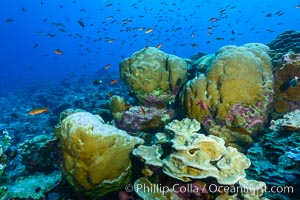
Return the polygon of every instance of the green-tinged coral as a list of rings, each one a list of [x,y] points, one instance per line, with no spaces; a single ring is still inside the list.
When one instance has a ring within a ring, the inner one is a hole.
[[[100,196],[112,191],[115,191],[119,189],[129,182],[131,173],[131,162],[129,158],[129,154],[136,144],[143,143],[142,139],[128,135],[125,131],[120,130],[113,126],[104,123],[100,117],[86,112],[77,112],[65,118],[61,123],[60,129],[58,133],[62,148],[64,158],[62,168],[63,174],[76,191],[80,191],[90,196]]]
[[[170,116],[168,114],[164,114],[161,119],[163,122],[166,122],[170,120]]]
[[[123,98],[119,96],[113,95],[115,96],[112,96],[109,100],[109,101],[108,105],[110,110],[113,114],[125,111],[126,107],[125,109],[125,102]]]
[[[120,72],[121,78],[131,89],[135,93],[137,97],[142,103],[154,105],[158,103],[162,103],[166,104],[173,100],[178,91],[181,86],[185,83],[187,75],[187,66],[186,62],[182,59],[174,55],[170,55],[163,52],[157,49],[158,48],[149,47],[136,52],[129,58],[123,60],[120,64]]]
[[[22,178],[17,179],[12,185],[8,185],[2,188],[3,190],[0,191],[1,199],[31,199],[35,200],[44,199],[46,198],[46,193],[48,192],[60,183],[61,179],[61,172],[59,171],[54,171],[51,173],[46,175],[44,174],[37,174],[30,176]]]

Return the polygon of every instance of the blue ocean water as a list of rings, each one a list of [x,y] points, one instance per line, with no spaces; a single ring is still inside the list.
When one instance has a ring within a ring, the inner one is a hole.
[[[122,59],[147,46],[156,46],[161,43],[161,50],[182,57],[188,57],[198,52],[212,53],[222,46],[230,44],[239,45],[250,42],[259,42],[266,43],[270,41],[283,31],[298,28],[300,15],[299,0],[284,1],[280,0],[265,1],[257,0],[248,1],[212,0],[203,0],[199,1],[189,0],[142,0],[136,1],[124,0],[120,1],[106,0],[93,1],[73,0],[62,1],[56,0],[36,0],[32,1],[17,0],[2,2],[0,9],[0,42],[2,47],[0,51],[0,64],[1,68],[0,75],[0,95],[4,96],[10,93],[16,92],[33,85],[41,87],[45,84],[56,85],[63,79],[68,79],[77,76],[88,76],[100,70],[107,64],[111,64],[110,72],[118,79],[118,64]],[[154,30],[146,35],[145,30],[153,26]],[[55,54],[56,49],[62,50],[62,55]],[[79,21],[84,24],[84,28],[80,26]]]

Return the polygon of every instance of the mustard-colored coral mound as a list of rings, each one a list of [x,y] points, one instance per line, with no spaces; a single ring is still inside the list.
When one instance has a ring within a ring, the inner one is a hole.
[[[272,85],[273,81],[270,58],[268,54],[269,48],[263,44],[255,43],[251,43],[239,47],[235,46],[226,46],[217,51],[215,58],[209,65],[205,74],[201,74],[193,79],[187,82],[180,93],[179,102],[182,111],[189,117],[196,119],[201,122],[207,127],[213,123],[219,125],[225,125],[231,129],[243,133],[254,133],[262,128],[266,120],[273,93]]]
[[[61,122],[58,134],[61,144],[64,158],[62,168],[63,174],[76,191],[80,191],[92,196],[100,196],[112,191],[118,190],[125,184],[129,182],[130,178],[131,163],[129,157],[130,152],[131,152],[136,144],[144,142],[143,140],[129,135],[125,132],[113,126],[104,123],[100,117],[87,112],[78,112],[68,116]]]
[[[148,47],[146,48],[134,53],[131,57],[124,60],[120,63],[120,74],[122,79],[131,89],[136,95],[139,100],[145,105],[153,105],[170,103],[173,100],[179,89],[186,80],[187,74],[187,65],[185,61],[177,56],[164,53],[164,52],[152,47]]]

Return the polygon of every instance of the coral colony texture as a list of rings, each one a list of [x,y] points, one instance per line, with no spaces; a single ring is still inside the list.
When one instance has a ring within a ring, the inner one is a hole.
[[[141,199],[174,200],[215,199],[219,200],[300,199],[300,87],[297,80],[300,75],[300,54],[299,49],[300,33],[296,31],[285,31],[267,45],[259,43],[250,43],[239,46],[231,45],[222,47],[213,54],[198,54],[185,59],[162,51],[154,47],[146,47],[123,59],[119,65],[120,76],[125,85],[119,85],[112,94],[101,99],[88,87],[82,90],[74,90],[71,96],[66,95],[64,102],[60,102],[53,111],[57,117],[42,118],[35,130],[43,127],[40,133],[28,138],[24,137],[17,145],[9,130],[0,130],[0,199],[110,199],[130,200]],[[50,126],[55,128],[54,134],[50,136],[46,134]],[[273,187],[281,189],[276,192],[268,192]],[[84,102],[82,94],[90,94]],[[24,126],[23,131],[33,131]],[[46,97],[56,99],[55,95]],[[57,103],[62,99],[57,97]],[[71,98],[76,94],[77,99]],[[61,95],[56,88],[55,92]]]

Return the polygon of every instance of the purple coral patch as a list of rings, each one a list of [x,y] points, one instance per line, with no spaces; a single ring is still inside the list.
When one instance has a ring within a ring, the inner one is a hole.
[[[259,129],[265,124],[266,118],[267,115],[257,110],[256,110],[252,107],[246,107],[244,106],[240,103],[239,103],[232,106],[231,107],[226,117],[226,124],[232,126],[232,125],[238,116],[244,119],[245,124],[240,128],[245,128],[247,131],[251,133]]]
[[[174,110],[166,109],[158,109],[155,107],[149,107],[136,106],[132,107],[128,110],[122,113],[122,115],[120,119],[116,118],[115,120],[118,127],[129,132],[142,131],[146,131],[158,129],[162,128],[169,122],[173,119],[175,114]]]

